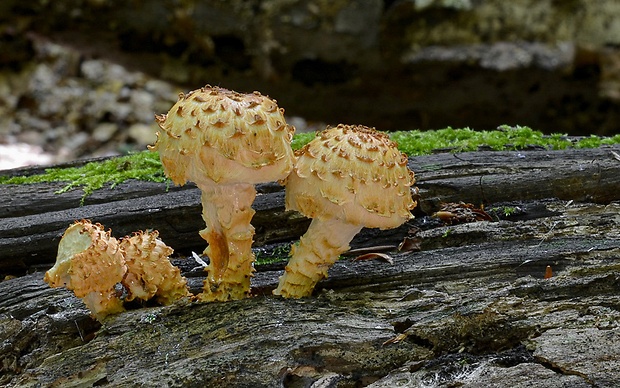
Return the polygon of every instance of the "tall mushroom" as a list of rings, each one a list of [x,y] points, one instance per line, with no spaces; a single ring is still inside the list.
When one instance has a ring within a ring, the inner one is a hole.
[[[407,167],[407,158],[385,134],[364,126],[341,125],[326,129],[298,152],[298,159],[293,170],[286,180],[286,209],[295,210],[312,219],[309,229],[300,240],[299,245],[292,247],[290,260],[274,294],[294,298],[298,298],[310,295],[318,281],[326,277],[329,267],[334,264],[340,254],[348,250],[350,241],[364,227],[387,229],[397,227],[413,217],[410,211],[417,204],[412,198],[412,186],[415,182],[413,173]]]
[[[156,143],[151,149],[158,151],[166,174],[176,184],[183,185],[187,180],[195,182],[202,192],[203,218],[207,227],[199,233],[209,244],[204,252],[210,259],[203,291],[197,298],[204,301],[238,299],[248,296],[253,267],[254,256],[251,250],[254,229],[249,222],[255,212],[251,207],[256,195],[254,184],[284,179],[293,167],[294,157],[290,144],[294,128],[286,124],[282,109],[278,107],[276,101],[257,92],[244,94],[209,85],[186,95],[180,94],[178,101],[167,114],[155,117],[161,129]]]

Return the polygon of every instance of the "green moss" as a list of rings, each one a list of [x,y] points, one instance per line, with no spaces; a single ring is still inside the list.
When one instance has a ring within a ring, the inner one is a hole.
[[[454,129],[450,127],[444,129],[423,131],[417,130],[392,132],[389,137],[397,143],[400,150],[410,156],[417,156],[430,154],[435,150],[445,149],[455,152],[475,151],[482,147],[487,147],[493,150],[516,150],[534,146],[542,147],[553,150],[565,149],[570,147],[581,148],[593,148],[601,146],[620,143],[620,135],[606,138],[602,138],[594,135],[576,140],[569,139],[567,135],[558,133],[547,135],[528,127],[502,125],[498,130],[488,131],[478,131],[468,128]],[[293,149],[299,149],[315,137],[315,133],[305,133],[294,136]]]
[[[256,265],[262,265],[288,261],[290,257],[291,245],[287,243],[285,244],[280,244],[273,246],[269,248],[263,247],[253,249],[255,256],[255,261]]]
[[[530,146],[540,146],[552,149],[563,149],[572,145],[565,135],[557,134],[546,136],[541,132],[533,130],[528,127],[517,126],[513,127],[503,126],[497,130],[491,131],[476,131],[469,128],[457,129],[449,128],[431,131],[396,132],[391,134],[391,139],[397,142],[400,150],[411,156],[425,155],[436,149],[449,149],[454,152],[474,151],[483,146],[495,150],[520,149]]]
[[[65,186],[55,193],[60,194],[79,187],[85,192],[82,200],[96,190],[108,184],[112,187],[129,179],[133,179],[158,182],[165,182],[166,179],[157,153],[146,151],[110,159],[100,162],[91,162],[80,167],[58,168],[49,168],[42,174],[26,176],[6,177],[0,177],[0,184],[22,184],[46,182],[68,182]]]
[[[572,141],[564,134],[545,135],[528,127],[505,125],[494,131],[476,131],[469,128],[455,129],[449,127],[444,129],[424,131],[416,130],[390,133],[390,137],[398,144],[400,150],[411,156],[427,155],[438,149],[447,149],[453,152],[475,151],[483,146],[495,150],[514,150],[532,146],[538,146],[555,150],[571,147],[580,148],[588,148],[620,143],[620,135],[603,139],[595,135]],[[62,193],[80,186],[84,192],[84,198],[94,191],[109,183],[112,187],[129,179],[134,179],[161,182],[166,181],[157,152],[144,151],[100,162],[91,162],[81,167],[65,168],[49,168],[44,174],[18,177],[0,177],[0,184],[15,184],[49,182],[67,182],[66,186],[57,192]],[[295,135],[292,142],[293,149],[298,150],[315,138],[316,133],[301,133]]]
[[[301,149],[304,145],[308,143],[313,139],[315,138],[316,134],[315,132],[310,132],[306,133],[301,133],[295,134],[295,135],[291,143],[291,147],[295,150]]]
[[[502,206],[504,207],[495,207],[491,209],[492,212],[499,213],[503,215],[505,217],[509,217],[516,213],[517,209],[514,207],[506,206]]]
[[[573,145],[577,148],[594,148],[598,147],[602,145],[608,145],[620,143],[620,134],[607,138],[601,138],[594,135],[579,140]]]

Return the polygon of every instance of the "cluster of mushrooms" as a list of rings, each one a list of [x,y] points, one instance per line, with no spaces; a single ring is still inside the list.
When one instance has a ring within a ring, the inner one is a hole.
[[[318,281],[326,277],[328,269],[349,246],[350,241],[364,227],[387,229],[397,227],[413,217],[411,211],[417,204],[412,198],[414,175],[407,167],[407,158],[385,134],[364,126],[340,125],[328,128],[295,154],[290,145],[295,129],[286,123],[283,109],[278,107],[276,101],[259,93],[243,94],[217,87],[208,86],[182,95],[167,114],[155,116],[160,128],[156,144],[149,149],[159,152],[165,174],[176,184],[182,185],[189,181],[196,183],[202,193],[202,215],[207,227],[199,233],[209,243],[204,253],[209,259],[203,291],[195,297],[201,301],[224,301],[249,297],[254,258],[251,248],[254,232],[251,222],[253,214],[252,204],[256,195],[255,183],[278,181],[285,185],[285,204],[287,210],[295,210],[312,219],[309,229],[297,245],[293,245],[289,262],[274,294],[289,298],[298,298],[310,295]],[[52,286],[65,285],[75,287],[75,282],[56,276],[58,264],[45,277]],[[129,249],[124,249],[125,257],[131,256]],[[184,279],[177,278],[179,284],[185,285]],[[179,291],[175,297],[187,295]],[[134,278],[126,274],[124,279]]]
[[[127,236],[119,240],[111,236],[110,231],[105,231],[102,225],[83,220],[74,223],[64,233],[59,244],[56,264],[45,274],[44,279],[51,287],[65,287],[75,293],[98,320],[102,320],[108,315],[124,311],[124,304],[135,299],[145,301],[155,299],[158,303],[166,305],[180,298],[190,296],[185,278],[181,276],[179,269],[170,263],[169,257],[174,251],[158,238],[158,232],[138,232],[131,236]]]

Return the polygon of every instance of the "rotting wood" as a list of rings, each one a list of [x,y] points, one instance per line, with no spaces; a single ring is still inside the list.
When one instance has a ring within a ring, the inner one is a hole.
[[[599,359],[606,346],[617,346],[616,337],[620,331],[620,203],[601,205],[554,200],[541,203],[548,211],[536,211],[539,216],[519,221],[482,222],[434,227],[419,233],[424,240],[432,240],[422,252],[393,253],[394,262],[341,260],[331,269],[329,278],[320,283],[313,297],[301,300],[285,300],[271,296],[282,268],[260,267],[253,281],[254,298],[234,302],[205,304],[180,302],[168,307],[139,307],[108,319],[101,328],[84,307],[68,290],[48,288],[40,272],[0,283],[0,338],[5,345],[0,351],[4,374],[0,383],[15,386],[97,385],[102,386],[136,385],[156,381],[163,386],[233,386],[294,387],[300,384],[330,381],[336,386],[369,385],[392,386],[400,381],[410,381],[412,387],[441,375],[445,384],[460,385],[465,381],[488,387],[491,375],[521,388],[537,385],[606,386],[619,378],[617,360]],[[543,373],[567,347],[588,346],[590,358],[562,357],[560,361],[571,368],[568,373]],[[546,332],[556,336],[561,329],[571,333],[593,333],[568,344],[547,339]],[[543,278],[548,264],[555,270],[552,279]],[[200,289],[201,277],[190,278],[194,288]],[[510,379],[516,370],[528,379]],[[522,207],[539,209],[525,201]],[[597,342],[584,342],[595,335]]]
[[[200,191],[190,184],[180,188],[149,182],[128,181],[115,187],[98,190],[86,199],[84,206],[79,206],[83,192],[78,189],[62,194],[54,194],[63,183],[20,185],[0,185],[0,271],[24,271],[29,268],[44,267],[53,263],[59,238],[69,224],[78,219],[90,219],[112,229],[115,235],[120,237],[142,229],[158,229],[162,239],[180,253],[188,254],[192,250],[201,252],[205,244],[196,232],[204,227],[200,207]],[[446,153],[410,158],[409,166],[416,173],[417,185],[420,190],[420,205],[416,212],[429,214],[436,210],[440,202],[470,202],[477,205],[502,202],[550,198],[605,203],[620,199],[620,165],[613,155],[620,146],[592,149],[571,149],[559,151],[536,150],[522,151],[485,151],[453,154]],[[283,189],[275,183],[258,186],[259,193],[253,207],[258,211],[252,220],[256,230],[255,245],[259,245],[296,239],[305,231],[308,221],[295,213],[283,211]],[[383,236],[393,235],[395,231],[384,231]],[[376,238],[377,233],[366,231]]]
[[[284,264],[259,266],[252,282],[253,298],[234,302],[205,304],[180,302],[166,308],[139,304],[99,325],[69,290],[48,288],[41,271],[0,283],[0,384],[11,386],[57,386],[68,385],[129,386],[156,382],[163,386],[241,386],[292,387],[311,384],[331,386],[391,386],[407,380],[412,387],[441,376],[444,385],[476,384],[491,387],[495,381],[510,381],[513,387],[523,388],[535,385],[607,386],[620,378],[616,361],[595,356],[617,346],[615,339],[620,331],[620,206],[617,182],[619,164],[607,149],[571,152],[538,152],[445,154],[411,160],[423,195],[422,206],[429,213],[439,201],[462,200],[492,207],[510,206],[515,215],[493,222],[444,225],[422,213],[410,224],[389,233],[369,229],[356,240],[357,246],[393,245],[409,234],[420,240],[420,252],[389,252],[394,262],[341,260],[331,269],[327,279],[319,283],[313,297],[301,300],[284,300],[271,295]],[[127,233],[152,219],[179,228],[183,221],[171,219],[175,204],[187,200],[199,215],[199,194],[192,188],[164,190],[147,198],[98,203],[108,211],[94,220]],[[264,188],[256,203],[262,235],[307,222],[293,214],[282,212],[283,226],[270,228],[276,209],[282,209],[282,192],[275,185]],[[88,205],[23,217],[20,228],[28,231],[28,220],[44,219],[62,232],[68,223],[101,207]],[[200,291],[204,274],[191,257],[174,257],[194,292]],[[588,358],[557,356],[580,346],[589,346]],[[517,163],[502,168],[512,157],[539,161],[527,167]],[[574,339],[569,346],[554,340],[563,330]],[[142,209],[155,208],[156,218],[138,211],[128,214],[125,209]],[[203,227],[199,220],[186,228],[187,236]],[[553,277],[545,279],[546,266],[553,268]],[[567,369],[565,373],[549,367],[556,363]],[[53,262],[54,253],[45,255],[44,264]],[[501,181],[506,190],[493,189]],[[79,191],[73,194],[79,204]]]

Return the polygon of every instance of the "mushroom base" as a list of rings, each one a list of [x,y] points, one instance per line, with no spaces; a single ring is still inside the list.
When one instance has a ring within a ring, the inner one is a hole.
[[[123,301],[119,298],[114,290],[111,291],[103,292],[94,291],[87,294],[82,298],[82,300],[93,316],[101,323],[105,317],[125,311]]]
[[[278,287],[273,291],[273,295],[280,295],[287,298],[299,298],[311,295],[316,284],[322,279],[327,277],[328,269],[336,262],[340,254],[348,250],[350,242],[363,226],[348,223],[338,220],[322,220],[315,218],[311,223],[307,232],[301,238],[299,244],[291,248],[291,258],[285,269],[284,275],[280,278]]]
[[[204,282],[203,292],[197,295],[197,299],[201,301],[223,301],[247,298],[250,290],[250,279],[254,271],[254,255],[251,250],[253,240],[254,230],[250,222],[255,212],[251,207],[257,192],[252,184],[214,185],[201,186],[202,194],[203,216],[207,227],[199,233],[210,244],[203,253],[209,257],[210,262],[206,270],[208,274]]]

